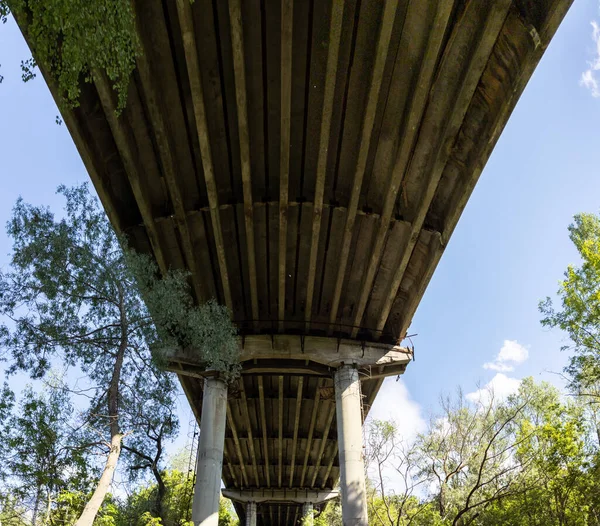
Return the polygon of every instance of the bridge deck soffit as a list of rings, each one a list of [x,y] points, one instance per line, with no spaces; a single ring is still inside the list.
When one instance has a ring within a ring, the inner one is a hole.
[[[519,97],[569,7],[572,0],[501,0],[478,2],[428,0],[388,2],[289,1],[282,5],[257,2],[194,2],[149,0],[134,3],[141,52],[122,113],[115,115],[115,98],[104,75],[81,85],[80,105],[74,109],[61,104],[63,117],[114,227],[137,249],[154,255],[161,268],[185,268],[192,274],[193,292],[199,302],[212,298],[229,307],[242,334],[295,333],[397,343],[405,334],[429,281],[492,150]],[[57,84],[39,64],[56,99]],[[26,40],[28,17],[18,18]]]

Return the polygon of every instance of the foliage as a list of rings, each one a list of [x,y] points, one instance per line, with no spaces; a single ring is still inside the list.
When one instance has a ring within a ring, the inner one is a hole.
[[[195,458],[195,453],[192,441],[188,441],[185,445],[170,455],[168,462],[170,469],[179,471],[183,473],[186,473],[192,469]],[[193,430],[196,434],[197,430]]]
[[[21,505],[16,497],[11,495],[0,494],[0,523],[4,526],[29,526],[27,510]]]
[[[596,452],[587,446],[586,436],[588,432],[584,419],[586,413],[578,402],[563,401],[555,388],[546,383],[537,385],[530,379],[524,379],[517,397],[527,396],[530,400],[517,431],[520,441],[518,456],[530,458],[532,468],[525,474],[522,491],[505,500],[496,502],[482,518],[481,524],[533,525],[542,524],[573,525],[598,524],[597,517],[599,502],[594,473],[597,463]]]
[[[89,494],[81,491],[63,490],[58,495],[47,522],[48,526],[71,526],[76,522],[90,496]],[[94,526],[116,526],[120,524],[121,510],[118,502],[110,493],[105,499],[94,522]]]
[[[475,401],[464,400],[461,394],[453,399],[442,399],[442,412],[430,422],[429,427],[410,447],[400,439],[392,422],[371,422],[367,441],[367,458],[372,481],[368,488],[369,523],[377,526],[466,525],[490,526],[500,524],[511,526],[555,525],[559,526],[600,525],[599,453],[594,414],[579,400],[564,400],[556,389],[547,383],[536,384],[530,377],[521,382],[519,392],[505,400],[494,400],[492,393]],[[423,486],[413,494],[411,488],[415,482],[422,484],[425,477]]]
[[[47,389],[40,393],[36,393],[28,386],[22,393],[22,399],[17,412],[9,416],[5,422],[6,428],[4,446],[8,454],[3,466],[6,473],[5,486],[13,497],[18,498],[20,506],[31,512],[34,524],[38,515],[48,513],[61,490],[65,488],[84,490],[89,487],[89,470],[83,452],[85,448],[78,439],[82,438],[72,418],[73,408],[67,393],[60,389]]]
[[[153,498],[158,489],[156,484],[144,485],[138,488],[121,507],[121,512],[118,524],[124,524],[138,526],[154,526],[159,524],[166,526],[192,526],[191,517],[191,512],[193,489],[193,476],[175,469],[163,472],[163,477],[166,489],[164,511],[161,519],[151,511]],[[218,526],[237,526],[238,522],[229,499],[220,498]]]
[[[162,472],[162,477],[166,488],[162,518],[157,517],[153,509],[153,505],[158,489],[158,484],[144,484],[134,491],[122,508],[121,515],[121,521],[138,526],[148,526],[160,519],[165,526],[181,526],[191,524],[191,507],[193,491],[193,477],[176,469]]]
[[[521,477],[528,469],[528,459],[514,456],[520,442],[515,433],[517,424],[528,403],[527,399],[514,399],[502,404],[495,400],[492,392],[483,394],[478,400],[469,402],[460,391],[455,400],[448,398],[442,400],[442,414],[431,421],[427,435],[421,435],[417,445],[421,474],[432,480],[437,490],[436,500],[440,517],[454,525],[468,523],[494,502],[520,491]]]
[[[600,379],[600,217],[592,214],[580,214],[574,217],[574,222],[569,227],[569,235],[581,258],[581,266],[570,265],[565,272],[565,279],[561,282],[558,292],[561,308],[557,309],[550,297],[540,303],[540,310],[543,314],[542,325],[549,327],[557,327],[566,332],[572,342],[572,346],[565,346],[564,349],[572,349],[573,353],[566,371],[571,381],[570,386],[575,393],[595,397]]]
[[[371,478],[368,490],[369,496],[368,500],[370,523],[391,526],[413,524],[419,514],[426,510],[419,502],[415,495],[421,485],[428,479],[419,472],[417,449],[409,447],[402,439],[394,422],[377,420],[368,422],[368,430],[366,448],[366,460],[371,472]],[[390,477],[398,482],[399,488],[390,487]]]
[[[320,514],[317,515],[314,519],[314,526],[342,526],[341,501],[337,498],[330,501],[325,505]]]
[[[86,442],[97,443],[100,435],[107,458],[104,472],[92,497],[93,511],[98,509],[108,488],[122,448],[133,479],[146,470],[151,472],[161,488],[161,463],[165,442],[175,435],[178,425],[174,409],[175,386],[171,377],[159,368],[150,350],[192,346],[199,359],[231,378],[238,368],[235,331],[226,310],[212,303],[195,307],[192,302],[185,273],[169,272],[161,279],[155,266],[147,256],[137,256],[130,250],[124,250],[97,202],[84,186],[58,189],[66,197],[65,216],[57,219],[49,209],[18,201],[8,225],[8,234],[14,240],[10,270],[0,273],[0,313],[10,322],[0,326],[0,345],[9,364],[9,372],[26,371],[34,378],[45,378],[54,362],[84,373],[88,385],[77,393],[90,399],[85,415]],[[159,515],[163,492],[159,492],[155,510]]]
[[[128,267],[136,279],[138,287],[153,318],[157,332],[155,339],[149,344],[153,347],[155,359],[161,362],[176,348],[192,349],[199,359],[206,364],[208,368],[218,371],[228,380],[235,378],[240,371],[239,360],[239,347],[236,340],[236,331],[230,320],[227,308],[211,300],[201,306],[194,306],[187,281],[188,273],[175,270],[160,278],[158,268],[149,256],[129,250],[126,253]]]
[[[11,10],[19,21],[26,34],[35,59],[31,58],[22,61],[22,75],[24,82],[34,78],[37,63],[42,64],[56,81],[62,101],[71,107],[77,105],[81,89],[81,81],[90,81],[96,71],[103,71],[113,83],[118,96],[119,108],[124,108],[130,76],[135,67],[135,60],[140,52],[140,45],[135,25],[135,18],[132,2],[128,0],[16,0],[0,0],[0,17],[4,23]]]
[[[591,413],[578,399],[565,400],[553,386],[527,378],[522,381],[519,392],[505,400],[486,399],[474,402],[457,397],[443,400],[441,414],[432,420],[428,429],[411,445],[402,440],[393,422],[373,422],[368,428],[366,455],[374,480],[368,483],[369,523],[375,526],[443,526],[458,525],[489,526],[500,524],[511,526],[569,526],[600,525],[600,507],[600,458],[594,425],[590,425]],[[136,480],[128,497],[122,501],[108,495],[95,523],[104,526],[190,526],[194,475],[174,469],[160,471],[165,489],[162,514],[158,516],[153,505],[159,490],[157,481]],[[73,524],[89,496],[83,490],[62,490],[55,499],[47,524],[51,526],[68,526]],[[5,498],[1,518],[11,526],[23,526],[30,524],[21,502]],[[333,499],[314,518],[315,526],[342,526],[340,499]],[[237,522],[229,502],[222,498],[219,513],[219,526],[234,526]],[[480,466],[483,480],[490,481],[491,490],[477,481]],[[378,485],[377,466],[381,460],[383,486]],[[405,486],[422,481],[412,494]],[[474,503],[486,501],[476,506],[467,506],[470,494]],[[435,472],[453,475],[441,480]],[[180,456],[179,465],[188,453],[185,448]],[[410,464],[406,464],[406,452],[411,454]],[[485,450],[493,451],[485,462]],[[510,457],[502,456],[510,450]]]
[[[239,522],[235,515],[231,501],[225,498],[221,497],[219,503],[218,522],[218,526],[238,526]]]
[[[11,435],[11,426],[7,424],[12,415],[15,402],[15,397],[13,392],[5,381],[0,391],[0,443],[5,444],[9,439]],[[5,468],[7,461],[10,457],[10,452],[8,452],[7,448],[0,448],[0,483],[3,483],[7,476],[7,471]]]

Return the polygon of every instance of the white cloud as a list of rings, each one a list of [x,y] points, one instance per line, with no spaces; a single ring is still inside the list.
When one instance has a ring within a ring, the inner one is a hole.
[[[397,382],[394,378],[387,378],[384,382],[368,415],[368,420],[389,420],[393,421],[402,440],[402,448],[410,449],[419,433],[426,431],[427,423],[423,417],[421,406],[413,400],[405,384],[400,378]],[[405,482],[400,473],[393,468],[393,464],[399,460],[391,458],[383,470],[383,476],[388,491],[402,492],[406,490]],[[369,476],[375,478],[377,474],[372,465],[368,470]]]
[[[425,431],[427,425],[425,420],[422,415],[422,409],[420,405],[412,399],[404,382],[400,378],[397,382],[394,378],[387,378],[384,382],[368,415],[369,419],[382,420],[393,420],[398,428],[400,434],[406,442],[412,442],[418,433]]]
[[[484,368],[501,372],[510,372],[514,370],[514,366],[504,363],[492,362],[488,362],[483,365]]]
[[[508,372],[514,370],[514,366],[522,363],[528,359],[528,352],[527,348],[520,344],[515,340],[504,340],[503,345],[494,361],[485,363],[483,366],[484,368],[501,372]]]
[[[473,392],[466,395],[466,398],[473,403],[488,403],[492,397],[496,400],[500,401],[517,392],[521,383],[521,380],[509,377],[501,373],[497,373],[485,386]]]
[[[589,63],[588,69],[583,72],[580,79],[580,85],[581,85],[590,90],[593,97],[600,97],[600,74],[598,73],[600,70],[600,27],[596,21],[591,21],[592,29],[592,39],[595,46],[595,50],[593,58]]]

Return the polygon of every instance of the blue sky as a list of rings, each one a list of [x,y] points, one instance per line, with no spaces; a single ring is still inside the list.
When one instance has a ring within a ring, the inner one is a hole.
[[[498,389],[513,389],[520,378],[529,375],[561,384],[557,375],[567,360],[561,350],[563,335],[540,327],[537,301],[554,293],[567,264],[577,262],[577,256],[568,239],[566,227],[576,212],[600,212],[600,179],[598,158],[600,151],[600,93],[600,67],[597,41],[599,34],[591,22],[600,20],[598,0],[578,0],[572,7],[523,94],[480,179],[420,305],[410,330],[415,337],[416,361],[409,366],[401,382],[387,379],[373,412],[378,417],[395,417],[407,434],[419,428],[429,412],[434,409],[441,392],[450,392],[460,385],[467,394],[495,378]],[[28,50],[13,22],[0,27],[0,73],[5,77],[0,87],[0,225],[4,225],[19,194],[29,202],[60,206],[54,192],[58,184],[72,184],[89,180],[65,126],[57,126],[54,119],[58,112],[41,76],[24,85],[20,78],[20,60],[28,57]],[[528,358],[504,373],[482,366],[494,361],[507,339],[504,353],[524,359],[523,347],[527,350]],[[10,245],[2,228],[0,232],[0,265],[6,265]],[[588,86],[581,84],[583,74]]]

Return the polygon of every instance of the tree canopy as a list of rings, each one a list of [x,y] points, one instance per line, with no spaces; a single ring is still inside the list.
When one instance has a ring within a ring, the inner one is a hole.
[[[382,526],[435,525],[441,526],[492,525],[558,525],[600,524],[600,496],[597,483],[598,463],[598,441],[589,414],[577,400],[564,399],[556,388],[547,383],[536,384],[530,377],[522,381],[519,392],[505,400],[495,400],[489,396],[475,403],[465,400],[461,393],[452,398],[443,399],[438,413],[431,420],[427,430],[412,443],[403,442],[393,422],[371,422],[368,435],[367,456],[371,481],[368,500],[370,524]]]
[[[600,217],[593,214],[580,214],[574,217],[574,221],[569,227],[569,235],[581,259],[581,265],[570,265],[567,269],[558,291],[559,307],[556,307],[550,296],[540,303],[540,309],[543,315],[542,325],[559,328],[565,331],[571,342],[563,348],[572,352],[569,365],[566,370],[572,391],[580,395],[597,397],[600,378]]]
[[[136,253],[127,247],[127,240],[118,237],[86,185],[73,188],[58,188],[67,203],[61,218],[47,208],[17,201],[7,231],[14,243],[9,269],[0,272],[0,314],[7,322],[0,325],[0,346],[10,374],[21,371],[36,379],[45,379],[55,364],[85,374],[85,387],[70,386],[70,392],[86,397],[87,407],[80,412],[77,426],[82,428],[87,452],[105,450],[106,462],[79,524],[91,524],[107,494],[122,451],[132,480],[142,471],[152,472],[159,487],[155,511],[160,516],[164,487],[161,464],[165,445],[177,433],[178,423],[174,408],[176,387],[170,374],[161,369],[165,351],[184,347],[197,353],[199,360],[229,379],[234,378],[239,368],[236,332],[226,309],[212,301],[202,305],[194,305],[185,271],[173,270],[162,277],[150,256]],[[71,414],[64,399],[64,413]]]

